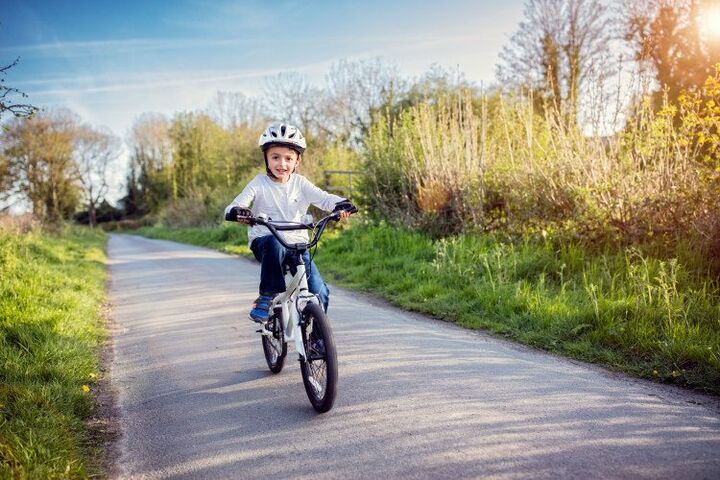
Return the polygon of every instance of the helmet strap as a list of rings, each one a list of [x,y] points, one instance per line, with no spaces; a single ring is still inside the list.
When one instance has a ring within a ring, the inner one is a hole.
[[[277,178],[272,172],[269,167],[268,161],[267,158],[267,152],[265,151],[263,151],[264,160],[266,168],[266,173],[269,177],[277,179],[275,178]]]

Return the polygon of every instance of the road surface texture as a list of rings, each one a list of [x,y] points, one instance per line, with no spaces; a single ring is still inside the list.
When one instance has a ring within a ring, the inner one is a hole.
[[[112,374],[119,395],[122,429],[118,470],[121,478],[373,479],[378,478],[442,479],[447,478],[720,478],[720,410],[715,399],[619,375],[594,366],[571,361],[393,308],[353,293],[332,288],[330,312],[339,354],[339,394],[333,411],[317,415],[306,398],[295,351],[289,351],[285,371],[275,376],[267,370],[258,334],[246,316],[260,280],[258,263],[192,246],[125,235],[111,235],[109,250],[113,319],[118,328]]]

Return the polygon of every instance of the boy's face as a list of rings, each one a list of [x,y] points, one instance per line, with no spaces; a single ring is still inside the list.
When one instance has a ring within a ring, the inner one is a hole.
[[[287,182],[300,161],[298,153],[290,148],[282,146],[271,146],[266,152],[268,166],[270,170],[275,177],[273,180],[282,183]]]

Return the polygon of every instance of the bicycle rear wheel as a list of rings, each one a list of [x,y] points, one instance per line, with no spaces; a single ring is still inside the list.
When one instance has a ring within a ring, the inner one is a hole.
[[[336,348],[333,334],[326,316],[321,307],[316,304],[308,304],[303,311],[303,322],[301,328],[306,357],[300,359],[302,377],[306,392],[311,403],[315,410],[321,413],[329,411],[332,407],[335,400],[338,376]]]
[[[268,321],[266,329],[273,333],[269,335],[262,334],[262,344],[265,357],[268,366],[271,372],[276,374],[282,371],[287,351],[287,342],[284,341],[284,334],[282,321],[280,317],[276,315],[272,315]]]

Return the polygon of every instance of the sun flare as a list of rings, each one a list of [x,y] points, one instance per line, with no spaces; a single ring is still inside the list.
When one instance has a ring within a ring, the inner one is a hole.
[[[699,18],[702,31],[706,36],[715,39],[720,39],[720,3],[715,3],[703,10],[700,19]]]

